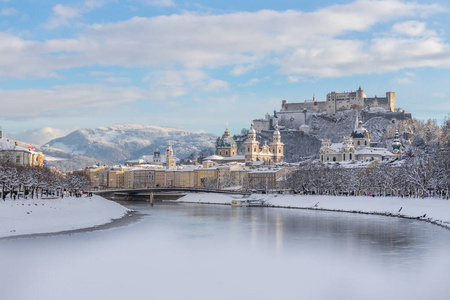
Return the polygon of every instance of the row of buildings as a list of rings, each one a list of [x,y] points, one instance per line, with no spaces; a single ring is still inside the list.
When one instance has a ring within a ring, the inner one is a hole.
[[[200,165],[193,165],[184,166],[176,164],[177,160],[175,153],[170,143],[165,152],[165,157],[161,158],[158,148],[150,159],[143,159],[129,162],[123,166],[107,167],[98,166],[86,168],[85,172],[89,177],[92,188],[142,188],[157,187],[214,188],[218,189],[227,187],[263,189],[280,189],[287,175],[294,168],[287,165],[282,165],[284,154],[284,145],[281,141],[281,135],[277,127],[273,134],[273,142],[269,145],[260,146],[256,138],[256,132],[252,127],[249,131],[248,138],[245,144],[246,149],[244,155],[237,155],[237,145],[227,127],[222,136],[217,140],[216,149],[217,154],[206,157]]]
[[[176,169],[156,168],[155,166],[147,165],[138,166],[94,167],[86,168],[85,170],[90,179],[91,187],[96,188],[141,188],[164,187],[200,188],[219,189],[231,187],[235,189],[247,188],[268,190],[273,189],[282,189],[285,178],[293,168],[286,166],[266,166],[255,168],[248,167],[243,164],[228,164],[224,165],[206,166],[207,165],[192,166],[180,166]]]

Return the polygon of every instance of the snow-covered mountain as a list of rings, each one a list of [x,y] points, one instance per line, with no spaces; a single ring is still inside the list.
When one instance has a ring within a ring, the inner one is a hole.
[[[163,154],[169,142],[170,142],[178,157],[185,157],[189,155],[193,152],[198,153],[199,151],[215,147],[216,135],[176,128],[161,127],[130,124],[118,124],[94,129],[85,128],[77,130],[63,137],[52,140],[41,147],[43,152],[48,148],[58,149],[65,152],[99,159],[111,163],[120,163],[132,159],[136,159],[144,155],[152,154],[157,147]]]
[[[40,146],[52,140],[66,135],[73,131],[73,129],[61,129],[49,127],[43,127],[37,129],[29,130],[21,132],[8,132],[7,134],[9,138],[20,141],[26,141],[29,143],[35,144]]]

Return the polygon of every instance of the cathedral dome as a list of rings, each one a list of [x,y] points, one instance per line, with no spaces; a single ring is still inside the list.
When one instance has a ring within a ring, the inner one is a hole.
[[[230,148],[237,148],[237,145],[233,138],[229,136],[228,137],[224,136],[220,137],[219,137],[217,141],[217,147],[221,147],[221,148],[225,147]]]
[[[230,135],[230,132],[228,128],[228,123],[227,125],[223,135],[217,139],[216,147],[223,148],[237,148],[237,144],[234,140]]]

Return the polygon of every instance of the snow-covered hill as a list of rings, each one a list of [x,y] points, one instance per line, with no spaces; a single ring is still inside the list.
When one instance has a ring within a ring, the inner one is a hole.
[[[40,146],[56,138],[62,137],[68,134],[74,130],[70,129],[65,130],[56,128],[48,127],[44,127],[40,128],[16,133],[14,132],[8,132],[8,137],[15,140],[24,141]]]
[[[183,129],[129,124],[118,124],[105,127],[101,127],[93,129],[79,129],[63,137],[55,139],[45,144],[41,149],[54,148],[69,153],[105,160],[111,163],[118,163],[132,159],[136,159],[143,155],[152,154],[157,147],[163,153],[170,141],[178,157],[185,157],[193,152],[197,153],[201,150],[212,148],[215,146],[216,135],[206,133],[191,131]]]

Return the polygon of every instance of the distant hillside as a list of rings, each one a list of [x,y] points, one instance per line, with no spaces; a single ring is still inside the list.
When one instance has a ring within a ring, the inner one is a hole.
[[[157,147],[163,153],[170,141],[178,157],[187,157],[193,152],[197,154],[200,150],[210,149],[214,147],[217,136],[213,134],[204,133],[175,128],[127,124],[119,124],[105,127],[101,127],[93,129],[83,129],[77,130],[63,137],[52,140],[40,148],[43,150],[50,148],[58,149],[67,153],[79,155],[86,157],[93,158],[111,163],[121,163],[131,159],[136,159],[144,155],[152,154]]]

